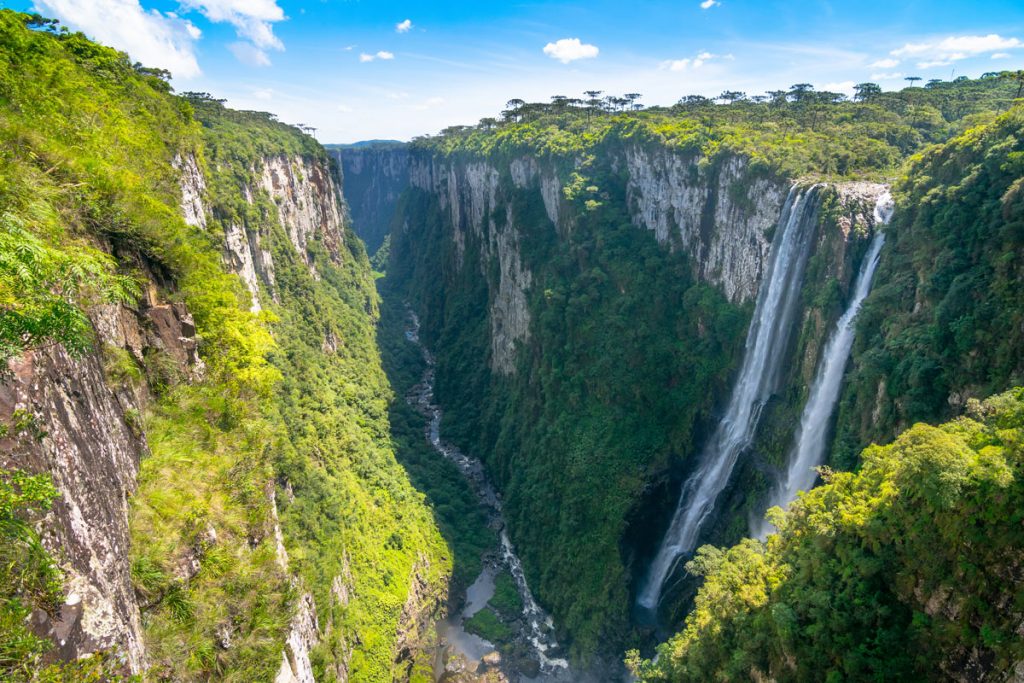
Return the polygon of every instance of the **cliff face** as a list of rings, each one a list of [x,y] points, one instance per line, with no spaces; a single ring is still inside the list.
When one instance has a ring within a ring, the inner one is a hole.
[[[623,154],[628,177],[627,196],[634,225],[654,231],[659,242],[674,245],[691,255],[696,276],[719,287],[730,301],[742,303],[754,299],[762,277],[771,242],[770,233],[775,226],[788,190],[788,183],[781,178],[751,173],[748,164],[741,157],[732,157],[719,164],[702,164],[699,157],[640,147],[629,147]]]
[[[786,180],[751,170],[742,158],[735,157],[710,165],[697,156],[630,145],[604,161],[626,176],[624,206],[633,224],[654,234],[658,242],[688,255],[695,279],[718,287],[730,302],[741,305],[754,300],[768,256],[771,236],[789,188]],[[521,257],[521,213],[532,211],[513,200],[520,191],[542,207],[555,232],[565,235],[579,219],[566,201],[566,186],[554,164],[523,156],[502,163],[489,160],[445,160],[413,153],[408,171],[410,186],[435,196],[451,230],[457,268],[462,268],[467,236],[472,235],[481,243],[480,268],[486,272],[488,262],[497,265],[489,306],[492,369],[507,375],[515,370],[515,344],[529,340],[530,318],[526,294],[533,276]],[[387,168],[402,161],[409,154],[405,152],[380,166]]]
[[[346,198],[357,234],[364,242],[370,255],[377,251],[390,231],[391,223],[399,198],[409,184],[409,153],[404,145],[390,143],[386,145],[336,149],[330,152],[341,168]]]
[[[54,618],[38,610],[32,616],[33,629],[57,643],[52,658],[73,660],[104,649],[117,653],[129,671],[142,672],[147,662],[138,601],[130,578],[128,499],[135,490],[140,459],[149,451],[140,419],[148,397],[148,390],[130,391],[111,382],[100,350],[75,358],[60,346],[29,352],[9,362],[8,373],[0,387],[0,418],[15,435],[17,424],[28,418],[32,425],[27,436],[7,437],[0,458],[0,467],[49,474],[61,495],[42,523],[44,544],[57,558],[65,577],[66,601]],[[205,367],[196,352],[196,327],[187,309],[183,305],[145,302],[138,309],[116,304],[99,306],[92,311],[93,325],[103,349],[128,354],[139,362],[156,357],[183,377],[199,379]]]
[[[746,322],[766,270],[773,235],[792,180],[769,173],[734,154],[706,160],[691,153],[627,142],[606,144],[595,158],[445,155],[412,149],[409,192],[395,221],[389,276],[420,311],[427,340],[439,351],[438,394],[449,417],[445,428],[469,450],[483,455],[502,488],[512,533],[538,594],[584,659],[597,631],[607,640],[619,639],[627,628],[630,583],[661,534],[653,519],[668,519],[696,450],[730,388],[730,376],[740,358]],[[744,532],[771,480],[766,474],[782,462],[826,336],[843,307],[873,228],[872,210],[883,185],[846,184],[823,190],[811,257],[779,397],[770,403],[753,453],[736,472],[707,540],[723,541]],[[590,615],[578,617],[582,599]]]
[[[252,186],[244,185],[239,189],[249,207],[256,205],[258,195],[269,199],[276,208],[279,224],[287,235],[296,253],[313,275],[317,277],[316,266],[310,259],[309,246],[315,240],[325,248],[332,262],[340,263],[342,256],[342,232],[345,221],[345,206],[326,162],[300,155],[276,155],[259,158],[249,173],[255,181]],[[252,222],[232,217],[224,221],[224,241],[227,266],[240,277],[252,295],[252,311],[261,310],[261,288],[272,300],[277,301],[275,268],[272,254],[266,244],[266,235]],[[183,192],[182,211],[191,224],[205,226],[205,220],[191,217],[204,214],[201,199],[206,183],[193,161],[191,165],[185,164],[181,182]]]

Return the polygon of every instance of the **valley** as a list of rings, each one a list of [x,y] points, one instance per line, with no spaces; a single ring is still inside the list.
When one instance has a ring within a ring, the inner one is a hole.
[[[410,140],[322,145],[310,127],[171,85],[170,75],[38,16],[0,8],[0,525],[0,679],[16,681],[196,681],[510,683],[630,681],[1015,680],[1024,672],[1022,499],[1024,490],[1024,72],[1002,71],[886,90],[862,82],[851,97],[802,83],[760,96],[684,96],[673,105],[641,107],[634,96],[511,100],[497,116]]]

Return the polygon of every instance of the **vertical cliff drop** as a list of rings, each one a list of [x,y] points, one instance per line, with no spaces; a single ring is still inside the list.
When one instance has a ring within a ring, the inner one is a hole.
[[[725,488],[738,458],[752,441],[761,411],[777,384],[781,360],[789,340],[817,214],[820,185],[805,190],[794,186],[783,209],[768,271],[756,304],[753,321],[748,332],[743,363],[726,410],[714,433],[704,449],[699,467],[684,484],[676,510],[637,601],[642,610],[656,612],[664,584],[675,568],[679,559],[693,552],[703,525],[713,510],[718,497]]]
[[[853,295],[845,312],[837,322],[835,329],[825,348],[817,375],[804,409],[786,474],[774,490],[767,507],[785,506],[795,499],[799,491],[810,489],[817,478],[816,467],[822,464],[832,415],[839,397],[844,370],[853,345],[856,319],[864,300],[870,292],[885,238],[880,226],[887,224],[892,215],[893,204],[891,195],[887,191],[878,198],[874,211],[875,231],[854,286]],[[751,533],[762,538],[770,533],[773,526],[762,518],[752,525]]]

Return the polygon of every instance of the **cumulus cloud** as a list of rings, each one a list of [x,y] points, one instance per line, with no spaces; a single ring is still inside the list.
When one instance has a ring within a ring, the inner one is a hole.
[[[900,64],[900,60],[893,58],[886,58],[884,59],[880,59],[868,65],[872,68],[887,69],[892,68]]]
[[[713,7],[722,4],[717,0],[705,0],[700,3],[700,7],[705,10],[709,9]]]
[[[239,61],[250,66],[269,66],[271,62],[266,50],[284,50],[284,44],[273,32],[273,23],[286,19],[282,8],[277,5],[277,0],[182,0],[181,7],[187,10],[197,11],[212,22],[231,24],[241,41],[230,44],[229,48]]]
[[[1024,47],[1024,43],[1013,37],[1003,37],[997,34],[982,35],[952,36],[934,42],[908,43],[890,52],[893,57],[909,57],[919,59],[918,68],[928,68],[940,66],[947,66],[958,61],[990,53],[1003,53],[1007,50]]]
[[[286,19],[284,13],[275,0],[183,0],[181,6],[186,9],[198,11],[209,20],[213,22],[225,22],[231,24],[240,38],[247,40],[257,47],[263,49],[283,50],[284,46],[278,37],[274,35],[272,24]]]
[[[1000,53],[996,53],[991,55],[992,60],[993,59],[1006,59],[1011,57],[1010,53],[1001,52]]]
[[[244,41],[237,41],[227,45],[229,50],[239,62],[249,66],[258,67],[270,66],[271,62],[266,52],[258,48],[252,44]]]
[[[195,55],[195,43],[201,36],[200,30],[189,21],[175,14],[143,9],[137,0],[36,0],[35,8],[44,14],[58,18],[69,27],[83,32],[97,40],[126,52],[135,60],[148,66],[166,69],[177,77],[190,78],[200,75],[201,71]]]
[[[374,54],[362,53],[359,56],[359,61],[363,63],[371,62],[377,60],[393,60],[395,56],[392,52],[382,50]]]
[[[410,19],[406,19],[400,22],[395,25],[395,31],[398,33],[406,33],[410,31],[413,25]]]
[[[903,78],[903,72],[880,72],[878,73],[874,73],[870,76],[870,80],[875,81],[894,80],[898,79]]]
[[[673,71],[684,71],[690,69],[698,69],[711,60],[720,59],[733,59],[733,55],[718,55],[705,51],[693,57],[674,60],[668,60],[661,62],[660,67],[661,69]]]
[[[582,43],[579,38],[564,38],[552,43],[548,43],[543,49],[543,53],[566,64],[576,60],[594,58],[598,56],[600,50],[596,45]]]

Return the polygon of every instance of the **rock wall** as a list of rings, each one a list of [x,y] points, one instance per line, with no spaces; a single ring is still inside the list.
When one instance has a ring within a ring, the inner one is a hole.
[[[561,189],[552,173],[543,173],[533,159],[517,159],[503,169],[482,160],[463,163],[449,163],[429,157],[413,156],[409,172],[411,186],[434,195],[450,221],[458,266],[463,267],[467,237],[472,234],[482,246],[481,262],[476,265],[485,277],[489,263],[497,264],[497,279],[494,283],[489,309],[492,370],[507,375],[515,371],[515,344],[529,340],[530,314],[526,294],[533,276],[521,258],[521,232],[516,228],[520,220],[501,181],[502,174],[510,174],[516,189],[535,188],[543,198],[548,217],[556,228],[559,224]]]
[[[737,303],[753,300],[757,292],[769,254],[771,233],[778,220],[789,186],[787,179],[750,172],[748,163],[741,157],[730,157],[719,163],[712,164],[698,156],[635,146],[624,150],[623,161],[628,177],[627,195],[634,224],[653,231],[659,241],[682,249],[691,255],[696,277],[720,287],[730,301]]]
[[[404,145],[389,144],[385,145],[336,149],[330,152],[341,168],[346,202],[350,208],[353,225],[357,235],[364,241],[368,252],[372,254],[381,246],[391,227],[391,221],[400,197],[409,184],[409,151]]]
[[[346,219],[344,204],[338,187],[333,178],[327,161],[299,156],[280,156],[263,157],[258,189],[265,191],[277,206],[280,225],[284,228],[297,252],[306,264],[313,268],[308,250],[309,244],[316,239],[320,240],[334,262],[340,262],[343,225]]]
[[[751,171],[745,159],[735,156],[711,165],[695,155],[627,146],[607,162],[625,171],[628,211],[635,226],[653,231],[660,243],[689,253],[696,278],[718,286],[732,303],[744,303],[755,298],[767,261],[771,236],[789,188],[788,180]],[[461,268],[467,235],[473,234],[486,246],[481,258],[496,261],[498,275],[489,306],[493,370],[507,375],[515,371],[515,344],[529,340],[531,318],[525,299],[533,277],[521,258],[521,233],[505,179],[510,179],[512,189],[536,193],[552,226],[559,234],[571,229],[576,219],[566,199],[563,179],[553,164],[522,156],[501,164],[487,160],[450,160],[415,153],[409,159],[409,186],[434,194],[450,223],[457,260]]]
[[[312,242],[319,241],[335,264],[341,261],[343,227],[347,221],[346,206],[327,160],[300,156],[264,156],[250,174],[255,180],[253,186],[244,185],[238,189],[248,204],[255,205],[259,196],[265,196],[275,205],[279,222],[299,256],[314,275],[318,276],[309,249]],[[265,238],[259,226],[247,224],[234,217],[224,221],[224,258],[229,270],[239,275],[252,297],[251,311],[262,310],[264,292],[277,301],[275,266],[271,252],[265,245]],[[175,166],[181,173],[180,184],[182,191],[181,212],[189,224],[205,229],[210,212],[206,204],[207,184],[193,154],[176,157]]]
[[[55,619],[39,611],[31,615],[34,629],[57,644],[48,657],[69,660],[100,650],[112,650],[121,657],[127,670],[138,674],[146,664],[140,612],[130,577],[128,511],[127,499],[135,489],[140,458],[148,451],[139,416],[147,396],[144,388],[134,391],[108,384],[101,350],[104,345],[128,352],[140,364],[148,354],[162,354],[184,379],[199,379],[205,369],[196,352],[195,326],[186,308],[180,304],[144,304],[137,310],[121,305],[99,305],[91,313],[99,347],[80,357],[71,357],[60,345],[28,352],[10,361],[0,388],[0,422],[8,426],[11,435],[0,441],[0,467],[49,474],[61,495],[41,523],[44,544],[65,572],[66,601]],[[18,434],[14,424],[28,417],[33,425],[28,434]]]

